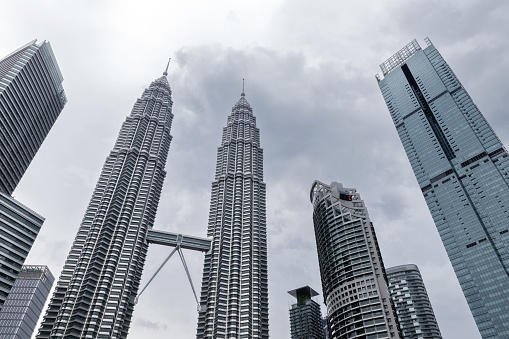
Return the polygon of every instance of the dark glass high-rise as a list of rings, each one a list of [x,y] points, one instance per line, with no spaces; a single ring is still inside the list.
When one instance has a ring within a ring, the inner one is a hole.
[[[33,40],[0,60],[0,253],[0,309],[7,297],[44,221],[43,217],[14,199],[11,195],[58,117],[67,101],[62,85],[63,78],[49,42],[38,43]]]
[[[290,333],[292,339],[325,339],[320,306],[317,302],[312,299],[315,296],[320,295],[309,286],[303,286],[303,287],[289,291],[289,294],[296,298],[296,302],[290,306]]]
[[[0,192],[11,195],[55,122],[67,101],[62,85],[63,78],[52,50],[50,43],[45,41],[39,44],[34,40],[18,49],[0,60]]]
[[[469,306],[483,338],[509,338],[509,160],[507,151],[452,70],[428,38],[425,50],[414,40],[381,65],[384,78],[377,77],[379,86],[418,183],[432,216]]]
[[[0,312],[0,338],[19,339],[31,338],[55,279],[48,267],[46,266],[24,265],[21,270],[5,303]]]

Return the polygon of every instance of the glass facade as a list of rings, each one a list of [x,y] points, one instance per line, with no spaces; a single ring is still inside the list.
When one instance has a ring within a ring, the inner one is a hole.
[[[0,60],[0,192],[11,195],[63,108],[67,101],[62,85],[63,79],[49,42],[43,42],[39,44],[34,40]]]
[[[291,339],[325,339],[324,334],[324,330],[322,324],[320,305],[311,298],[319,294],[308,286],[303,287],[287,292],[297,299],[297,303],[291,305],[290,312],[290,319]]]
[[[411,45],[417,45],[408,56],[398,51],[390,60],[397,60],[392,67],[386,67],[387,62],[381,65],[384,75],[383,79],[377,77],[379,86],[432,216],[480,332],[483,338],[509,338],[509,242],[509,158],[506,150],[451,69],[428,39],[428,46],[422,50],[414,40]]]
[[[259,130],[256,126],[256,119],[253,115],[252,109],[242,93],[240,98],[233,108],[223,132],[221,145],[218,149],[215,179],[212,184],[212,192],[207,235],[213,238],[212,249],[205,256],[201,295],[202,311],[199,315],[197,333],[197,339],[210,338],[268,338],[268,294],[266,208],[266,187],[263,181],[263,151],[260,147]]]
[[[25,265],[22,268],[6,301],[0,313],[0,339],[22,339],[31,338],[36,325],[55,279],[47,266],[29,266]]]
[[[389,293],[395,305],[403,336],[406,339],[442,339],[440,331],[421,275],[417,266],[412,264],[408,264],[385,269],[389,283]]]
[[[354,188],[345,188],[342,184],[334,182],[328,186],[316,180],[311,187],[310,197],[313,208],[313,218],[318,256],[324,297],[327,308],[329,335],[331,339],[361,338],[365,339],[384,338],[400,338],[400,331],[393,303],[388,293],[386,275],[374,228],[371,222],[364,202]]]
[[[170,130],[173,118],[171,90],[165,75],[153,82],[137,101],[123,124],[114,147],[107,158],[92,197],[69,254],[39,331],[37,338],[126,338],[130,324],[148,247],[147,234],[153,225],[165,175],[165,166],[171,140]]]
[[[44,218],[30,209],[9,196],[0,192],[0,309],[1,309],[16,279],[42,225],[44,221]]]
[[[35,39],[0,60],[0,309],[4,302],[45,219],[11,197],[10,197],[63,108],[67,101],[62,85],[63,78],[49,43],[45,41],[37,44]]]

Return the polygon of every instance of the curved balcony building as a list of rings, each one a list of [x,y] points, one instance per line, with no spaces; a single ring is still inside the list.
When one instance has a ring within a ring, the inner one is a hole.
[[[421,275],[417,266],[413,264],[407,264],[386,269],[389,285],[389,292],[397,310],[397,314],[404,339],[442,339],[440,331]]]
[[[345,188],[342,184],[334,182],[328,186],[316,180],[311,187],[310,197],[313,207],[313,218],[324,299],[327,307],[329,334],[330,339],[361,338],[365,339],[384,338],[401,338],[395,310],[387,289],[387,279],[374,228],[371,222],[364,202],[354,188]]]

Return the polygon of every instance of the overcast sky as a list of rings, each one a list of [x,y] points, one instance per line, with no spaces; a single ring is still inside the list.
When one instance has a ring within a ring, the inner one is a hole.
[[[505,79],[509,74],[509,2],[502,0],[381,0],[334,1],[274,0],[72,1],[1,1],[0,57],[35,38],[50,41],[64,77],[67,104],[15,192],[14,197],[47,218],[25,263],[47,265],[58,278],[105,160],[127,115],[146,87],[163,73],[168,57],[172,57],[168,78],[173,91],[173,139],[166,167],[168,171],[154,228],[205,237],[206,233],[211,183],[214,177],[216,152],[227,117],[242,91],[242,78],[246,79],[245,95],[257,118],[264,155],[267,208],[270,334],[272,338],[290,338],[288,308],[293,299],[285,292],[307,284],[322,294],[315,244],[309,191],[315,178],[327,184],[334,180],[357,189],[367,206],[378,237],[386,267],[415,262],[419,266],[444,338],[479,339],[479,334],[412,171],[373,75],[380,72],[378,65],[415,38],[425,48],[424,37],[429,37],[459,78],[505,145],[509,142]],[[135,310],[129,338],[195,338],[197,317],[195,301],[181,262],[174,256],[142,296]],[[142,287],[172,249],[151,244],[142,281]],[[204,254],[184,251],[196,287],[199,291]]]

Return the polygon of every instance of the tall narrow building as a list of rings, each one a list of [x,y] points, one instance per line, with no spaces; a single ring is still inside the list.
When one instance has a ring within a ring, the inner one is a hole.
[[[509,160],[507,151],[449,66],[428,38],[425,50],[414,40],[381,65],[384,78],[378,77],[378,83],[419,185],[480,332],[483,338],[509,338]]]
[[[62,85],[63,78],[49,42],[45,41],[39,44],[33,40],[0,60],[0,192],[11,195],[58,117],[67,101]]]
[[[11,290],[30,250],[44,221],[44,218],[27,207],[6,194],[0,192],[0,293],[0,310]]]
[[[374,228],[363,200],[354,188],[345,188],[341,183],[333,182],[328,186],[316,180],[311,187],[310,197],[313,208],[313,218],[324,300],[327,308],[329,335],[330,339],[356,338],[363,339],[386,338],[402,338],[394,307],[387,288],[388,282]]]
[[[442,339],[439,327],[421,275],[417,266],[413,264],[407,264],[388,268],[386,269],[389,285],[389,292],[395,306],[402,333],[405,339]]]
[[[165,175],[165,166],[171,140],[170,129],[173,120],[171,90],[164,71],[163,76],[152,82],[135,103],[131,113],[123,124],[113,149],[107,158],[96,187],[67,259],[39,331],[37,338],[126,338],[130,324],[148,247],[147,236],[153,225]]]
[[[268,338],[268,292],[266,210],[266,187],[263,181],[263,151],[260,147],[259,130],[256,126],[256,119],[253,115],[252,109],[242,93],[239,101],[235,104],[223,130],[222,143],[218,149],[215,179],[212,184],[212,192],[207,237],[213,237],[212,249],[205,257],[201,296],[202,311],[199,315],[197,334],[197,338]]]
[[[0,338],[5,339],[22,339],[31,338],[44,306],[54,281],[54,277],[47,266],[24,265],[21,270],[8,297],[0,314]]]
[[[5,301],[45,219],[10,196],[13,192],[60,113],[67,101],[62,85],[63,78],[49,42],[37,43],[35,39],[0,60],[0,253],[0,309]]]
[[[325,339],[325,337],[321,314],[320,305],[311,298],[318,295],[318,293],[308,286],[303,287],[287,292],[298,300],[296,303],[291,305],[290,312],[290,321],[291,339]]]

